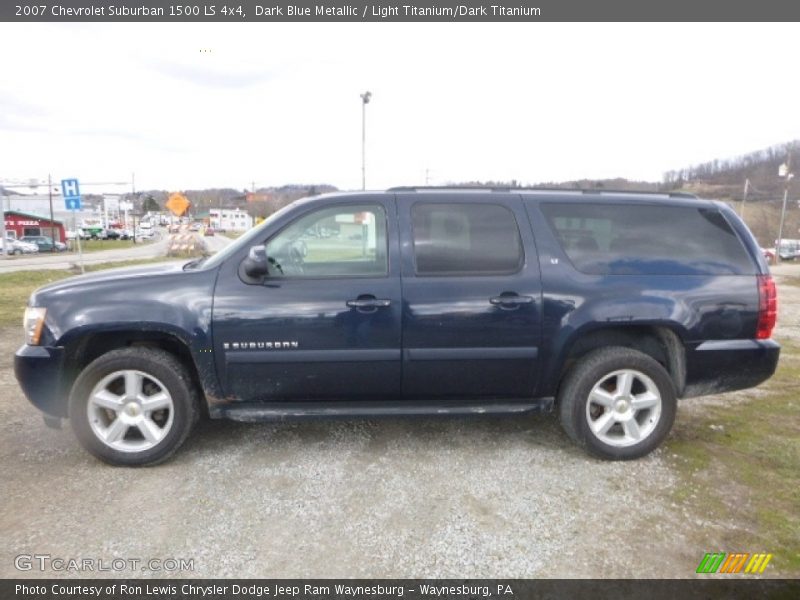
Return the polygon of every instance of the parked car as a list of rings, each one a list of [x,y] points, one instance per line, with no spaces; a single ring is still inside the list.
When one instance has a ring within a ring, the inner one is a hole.
[[[84,222],[82,229],[84,236],[82,239],[107,239],[107,235],[106,228],[97,220],[92,220],[90,223]]]
[[[0,252],[5,253],[8,247],[8,255],[30,254],[39,252],[39,247],[35,244],[25,242],[8,237],[4,241],[0,238]]]
[[[143,240],[151,240],[155,238],[155,234],[152,228],[140,228],[136,230],[135,235],[136,239]]]
[[[250,422],[306,418],[417,415],[523,415],[538,410],[555,411],[569,438],[593,455],[612,460],[641,458],[660,445],[674,424],[678,400],[758,386],[775,372],[781,347],[771,339],[777,311],[775,285],[756,242],[744,223],[727,205],[682,194],[396,189],[381,193],[344,193],[300,200],[279,211],[212,256],[180,264],[162,264],[99,272],[51,283],[32,293],[24,317],[25,343],[15,354],[15,374],[25,394],[51,424],[68,417],[78,439],[90,453],[114,465],[143,465],[165,460],[182,444],[201,415]],[[296,243],[308,230],[332,230],[361,222],[364,239],[353,241],[342,235],[311,239],[305,258]],[[595,243],[566,243],[587,236]]]
[[[121,228],[110,228],[106,230],[106,235],[107,239],[114,240],[126,240],[131,238],[133,234],[129,229]]]
[[[41,236],[24,236],[19,240],[21,241],[34,244],[38,247],[40,252],[48,252],[53,250],[60,252],[67,250],[67,245],[59,241],[54,241],[52,237],[39,235]]]
[[[19,240],[14,241],[22,250],[24,254],[35,254],[39,252],[39,247],[36,243],[26,242]]]

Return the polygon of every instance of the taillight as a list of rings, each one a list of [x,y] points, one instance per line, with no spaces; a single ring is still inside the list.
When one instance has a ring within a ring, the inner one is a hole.
[[[757,275],[759,298],[759,308],[756,335],[756,339],[769,339],[776,323],[777,311],[777,300],[776,287],[773,279],[771,275]]]

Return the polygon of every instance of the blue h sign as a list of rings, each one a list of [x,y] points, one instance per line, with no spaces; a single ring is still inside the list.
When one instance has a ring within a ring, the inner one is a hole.
[[[67,210],[81,210],[81,200],[78,179],[61,179],[62,194],[64,199]]]

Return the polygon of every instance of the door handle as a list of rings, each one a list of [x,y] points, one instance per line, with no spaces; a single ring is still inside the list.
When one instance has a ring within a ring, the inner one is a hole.
[[[392,300],[386,299],[379,299],[372,297],[374,298],[359,298],[346,301],[346,306],[358,309],[371,308],[373,309],[390,306]]]
[[[521,305],[533,303],[533,296],[518,295],[514,295],[503,295],[492,297],[488,300],[491,304],[502,308],[509,307],[517,307]]]

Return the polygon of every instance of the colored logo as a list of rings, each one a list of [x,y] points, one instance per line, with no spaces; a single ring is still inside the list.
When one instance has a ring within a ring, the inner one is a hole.
[[[757,574],[763,573],[773,554],[761,553],[752,554],[748,553],[728,553],[720,552],[718,553],[706,553],[697,568],[696,573],[707,574],[717,573],[722,574],[732,574],[736,573]]]

